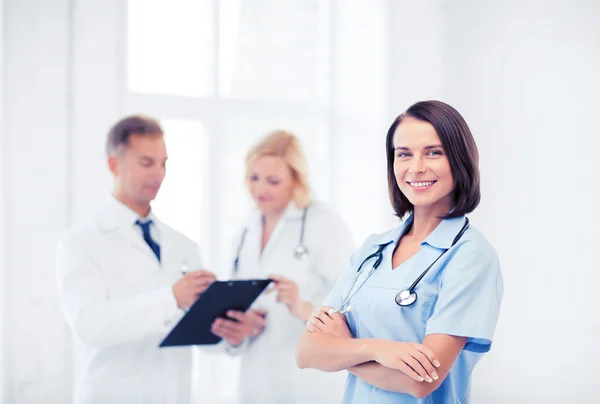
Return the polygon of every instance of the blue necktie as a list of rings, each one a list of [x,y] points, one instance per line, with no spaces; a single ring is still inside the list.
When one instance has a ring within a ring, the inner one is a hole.
[[[160,247],[152,238],[150,232],[150,227],[153,222],[150,219],[146,222],[141,222],[140,220],[136,220],[136,225],[140,226],[142,230],[144,239],[156,256],[160,263]]]

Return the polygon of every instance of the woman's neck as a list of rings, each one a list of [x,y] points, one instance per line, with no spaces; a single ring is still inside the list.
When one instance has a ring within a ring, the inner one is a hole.
[[[424,207],[415,207],[413,214],[413,222],[408,235],[415,240],[421,242],[427,238],[437,227],[443,219],[439,218],[448,214],[451,209],[450,207],[437,205],[438,206]]]
[[[264,230],[268,233],[271,233],[273,229],[274,229],[282,215],[283,214],[278,214],[280,215],[263,215],[263,226]]]
[[[263,213],[262,218],[262,233],[261,254],[264,250],[268,242],[273,231],[283,214],[283,211],[275,213]]]
[[[277,224],[283,215],[286,209],[276,211],[263,213],[262,218],[263,228],[266,233],[270,234]]]

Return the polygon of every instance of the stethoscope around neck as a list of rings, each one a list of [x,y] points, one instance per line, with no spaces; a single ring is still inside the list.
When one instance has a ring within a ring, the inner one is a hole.
[[[357,273],[351,288],[348,292],[341,307],[335,311],[342,313],[349,311],[351,307],[349,304],[350,301],[380,265],[383,260],[383,252],[388,246],[394,243],[394,241],[390,241],[379,245],[376,251],[365,258],[357,269]],[[408,288],[403,290],[396,294],[395,299],[395,303],[403,308],[411,305],[417,300],[417,294],[415,289],[419,283],[440,258],[450,249],[446,248],[415,280]],[[355,287],[360,275],[364,264],[375,258],[372,268],[356,289]],[[450,248],[454,246],[458,242],[469,226],[469,220],[465,216],[465,223],[453,241]]]
[[[300,234],[299,241],[298,245],[294,248],[293,253],[294,256],[297,260],[302,261],[307,260],[309,256],[309,251],[304,242],[304,238],[306,223],[307,212],[310,205],[308,205],[303,209],[303,213],[301,219],[301,229]],[[249,228],[245,228],[242,233],[241,239],[236,254],[233,271],[234,275],[238,273],[240,256],[245,240]]]

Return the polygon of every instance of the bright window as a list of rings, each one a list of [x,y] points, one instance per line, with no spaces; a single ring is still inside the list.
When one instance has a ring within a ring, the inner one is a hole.
[[[214,64],[212,60],[214,46],[213,25],[213,0],[128,0],[128,87],[130,91],[145,93],[155,93],[195,97],[209,96],[214,93],[212,78]]]
[[[251,145],[273,130],[284,129],[297,134],[309,159],[310,179],[317,198],[326,201],[329,197],[329,135],[328,131],[329,73],[329,33],[328,0],[128,0],[127,90],[124,109],[162,117],[169,157],[165,182],[153,207],[160,218],[201,244],[203,259],[209,268],[221,279],[230,277],[235,247],[233,237],[243,224],[251,207],[244,182],[245,156]],[[201,350],[195,350],[194,395],[199,403],[233,403],[240,360],[221,355],[208,355]]]
[[[203,126],[198,121],[172,120],[161,120],[165,136],[168,156],[166,176],[157,198],[153,203],[153,209],[160,219],[164,221],[177,230],[183,233],[201,245],[203,240],[202,231],[203,225],[202,214],[205,202],[204,191],[204,179],[206,155],[206,149],[204,139],[205,135]]]
[[[265,0],[220,0],[220,96],[250,100],[304,102],[323,104],[327,101],[328,36],[327,1],[313,0],[289,0],[285,1]]]

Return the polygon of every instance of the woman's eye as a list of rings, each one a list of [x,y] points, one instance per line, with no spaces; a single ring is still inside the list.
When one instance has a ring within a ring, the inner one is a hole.
[[[442,156],[443,154],[444,153],[440,150],[431,150],[428,154],[431,156]]]
[[[250,181],[253,182],[257,181],[258,179],[259,178],[255,175],[251,175],[249,178]]]
[[[397,158],[405,158],[410,157],[410,154],[406,152],[400,152],[398,153],[397,154]]]
[[[268,180],[269,184],[274,185],[278,185],[279,183],[279,181],[277,180]]]

